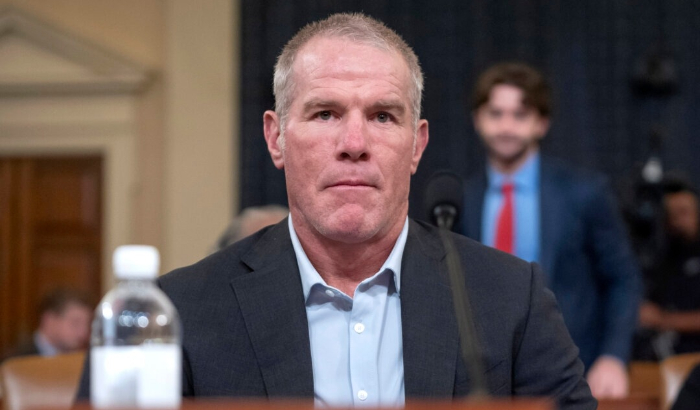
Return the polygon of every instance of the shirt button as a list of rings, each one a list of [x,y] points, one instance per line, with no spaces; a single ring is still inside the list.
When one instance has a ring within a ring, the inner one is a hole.
[[[328,289],[324,292],[330,297],[334,297],[335,295],[335,294],[332,290]]]
[[[357,393],[358,398],[362,401],[366,400],[368,396],[368,393],[364,390],[359,390],[358,395]]]
[[[356,333],[361,334],[365,329],[365,328],[364,324],[360,323],[356,323],[354,326],[354,331],[355,329]],[[366,395],[366,392],[365,393]]]

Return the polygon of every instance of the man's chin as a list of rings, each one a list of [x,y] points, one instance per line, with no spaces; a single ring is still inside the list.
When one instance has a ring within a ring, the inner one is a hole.
[[[325,237],[333,241],[348,244],[356,244],[365,242],[371,239],[376,234],[376,230],[373,230],[359,224],[332,224],[334,225],[320,227],[319,232]]]
[[[528,149],[523,149],[516,151],[502,151],[490,150],[489,155],[491,158],[502,164],[509,165],[515,164],[527,157],[528,153]]]
[[[320,222],[316,227],[317,231],[327,238],[333,241],[350,244],[362,243],[369,240],[377,233],[377,229],[368,221],[366,213],[363,212],[359,214],[353,213],[344,213]]]

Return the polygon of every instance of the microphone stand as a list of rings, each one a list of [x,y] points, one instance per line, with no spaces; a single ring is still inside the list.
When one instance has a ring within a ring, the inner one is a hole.
[[[456,208],[449,206],[436,206],[435,213],[440,235],[446,254],[446,261],[455,314],[460,342],[460,354],[467,370],[473,387],[469,397],[479,399],[487,398],[488,394],[483,376],[483,365],[479,354],[480,350],[478,343],[473,314],[466,289],[461,267],[460,259],[450,236],[450,229],[456,217]]]

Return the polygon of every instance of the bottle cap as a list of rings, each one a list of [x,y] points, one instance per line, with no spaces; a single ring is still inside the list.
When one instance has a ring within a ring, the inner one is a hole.
[[[115,276],[120,279],[153,279],[157,277],[159,268],[159,252],[155,247],[146,245],[124,245],[116,248],[113,254],[113,268]]]

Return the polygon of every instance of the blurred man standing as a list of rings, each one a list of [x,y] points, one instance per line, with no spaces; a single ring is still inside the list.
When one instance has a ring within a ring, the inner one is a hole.
[[[551,108],[549,88],[541,74],[530,66],[520,63],[506,63],[492,66],[480,76],[475,87],[472,109],[474,125],[487,150],[488,167],[467,182],[462,231],[465,235],[529,261],[540,262],[547,276],[547,283],[556,296],[568,328],[580,351],[580,356],[588,370],[588,381],[595,396],[617,398],[627,396],[628,382],[625,365],[629,357],[635,324],[640,276],[612,195],[604,178],[592,172],[580,170],[540,154],[540,141],[548,131]]]

